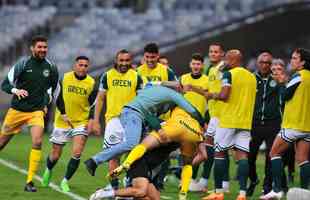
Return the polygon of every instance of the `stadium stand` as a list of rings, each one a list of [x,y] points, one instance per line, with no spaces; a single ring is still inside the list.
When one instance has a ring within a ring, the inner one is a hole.
[[[101,65],[113,59],[113,53],[121,48],[127,48],[134,52],[140,50],[145,43],[151,41],[155,41],[161,44],[169,42],[173,42],[196,33],[207,28],[212,27],[249,14],[257,10],[289,1],[278,0],[274,1],[267,1],[245,0],[239,1],[235,0],[229,1],[225,0],[221,1],[211,0],[210,1],[200,0],[189,1],[185,0],[170,0],[166,1],[158,0],[149,1],[148,9],[143,13],[136,13],[130,8],[124,8],[120,9],[115,7],[104,8],[91,6],[85,14],[77,18],[72,26],[66,28],[60,33],[56,35],[52,38],[50,54],[57,63],[67,71],[71,61],[76,54],[84,54],[91,57],[93,61],[93,65]]]
[[[7,5],[0,8],[0,44],[0,63],[1,67],[4,65],[9,64],[12,59],[17,59],[16,54],[21,48],[16,44],[18,43],[34,31],[46,27],[45,25],[52,19],[56,12],[56,8],[52,6],[48,6],[37,9],[33,9],[28,6],[24,5],[17,5],[13,6]]]

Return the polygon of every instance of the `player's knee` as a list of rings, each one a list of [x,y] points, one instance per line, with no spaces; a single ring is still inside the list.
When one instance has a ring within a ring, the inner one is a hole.
[[[305,155],[300,154],[296,154],[295,158],[297,163],[300,165],[302,163],[303,163],[308,160],[308,158],[307,154]]]

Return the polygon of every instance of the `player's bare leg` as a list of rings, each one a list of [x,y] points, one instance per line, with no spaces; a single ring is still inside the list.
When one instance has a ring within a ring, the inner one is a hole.
[[[0,152],[3,148],[4,150],[4,148],[10,141],[13,137],[15,135],[6,135],[0,134]]]
[[[39,167],[39,165],[41,158],[42,151],[41,150],[42,143],[43,137],[43,127],[39,126],[32,126],[30,130],[32,139],[32,147],[29,158],[29,166],[27,179],[25,188],[24,189],[25,191],[30,192],[36,192],[36,188],[34,186],[32,181],[35,174]]]

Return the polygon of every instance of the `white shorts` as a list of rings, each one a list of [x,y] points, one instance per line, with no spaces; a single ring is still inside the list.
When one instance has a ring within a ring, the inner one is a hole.
[[[214,137],[216,132],[216,128],[218,127],[219,121],[217,117],[211,117],[211,118],[208,124],[208,127],[205,133],[205,136],[209,136]]]
[[[216,152],[220,152],[225,151],[231,148],[235,148],[246,152],[249,152],[249,146],[251,138],[250,132],[249,130],[239,129],[227,128],[223,128],[217,127],[216,132],[214,139],[214,147]]]
[[[85,126],[81,126],[73,129],[70,128],[68,129],[59,128],[55,127],[50,137],[49,141],[53,143],[63,145],[68,142],[71,138],[77,135],[83,135],[87,137],[88,135],[87,131]]]
[[[123,126],[122,126],[119,118],[117,117],[115,117],[108,121],[107,125],[106,123],[105,131],[104,135],[103,148],[108,148],[119,143],[123,141],[124,130]]]
[[[304,132],[292,129],[283,129],[283,127],[280,131],[280,133],[278,135],[284,140],[290,143],[292,143],[298,140],[303,140],[309,142],[310,142],[310,132]]]

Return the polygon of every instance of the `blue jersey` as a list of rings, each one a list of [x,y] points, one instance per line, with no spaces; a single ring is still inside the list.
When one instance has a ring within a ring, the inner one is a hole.
[[[129,103],[125,106],[132,108],[140,113],[142,118],[145,119],[149,115],[154,115],[158,116],[177,106],[179,107],[188,113],[202,125],[205,122],[201,115],[182,95],[175,91],[169,88],[161,86],[152,86],[154,87],[147,88],[139,91],[137,96]]]

